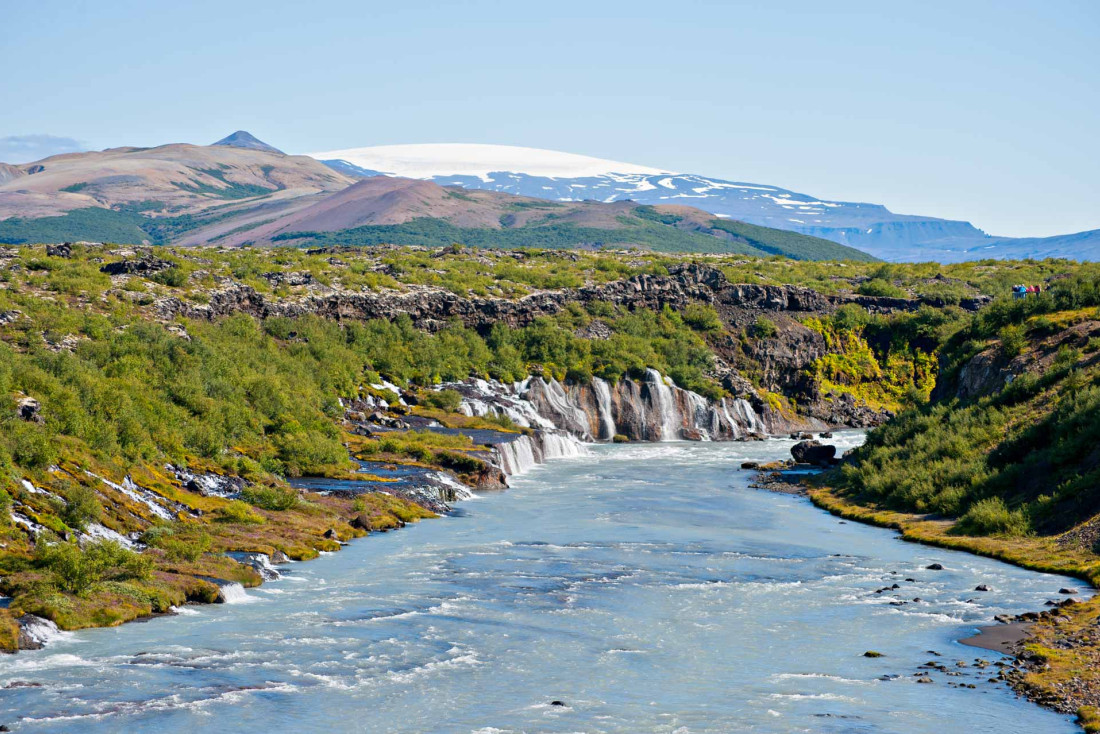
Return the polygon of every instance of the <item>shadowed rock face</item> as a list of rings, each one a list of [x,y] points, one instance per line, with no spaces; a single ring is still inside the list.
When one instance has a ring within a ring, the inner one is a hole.
[[[209,304],[193,304],[174,298],[161,299],[157,305],[159,315],[167,321],[177,316],[199,319],[210,319],[241,312],[261,318],[313,314],[335,319],[391,319],[405,312],[417,327],[435,331],[455,317],[468,327],[482,330],[499,321],[513,327],[524,327],[540,317],[557,314],[570,302],[606,301],[632,309],[661,309],[666,305],[678,311],[693,302],[709,303],[721,310],[734,308],[761,312],[830,313],[844,303],[856,303],[880,312],[918,309],[922,302],[917,299],[829,296],[804,287],[729,283],[721,270],[702,265],[690,264],[675,267],[669,276],[639,275],[610,283],[538,293],[517,300],[460,296],[436,287],[410,286],[405,291],[339,292],[296,299],[269,299],[248,286],[238,284],[210,293]]]

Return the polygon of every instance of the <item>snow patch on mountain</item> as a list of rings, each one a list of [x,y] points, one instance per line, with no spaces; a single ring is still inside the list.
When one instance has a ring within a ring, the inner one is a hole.
[[[667,174],[672,172],[645,166],[556,151],[514,146],[479,144],[417,144],[364,147],[307,154],[321,161],[340,160],[367,170],[411,178],[432,179],[439,176],[457,175],[477,177],[488,183],[491,173],[504,171],[551,178],[572,178],[621,174]]]

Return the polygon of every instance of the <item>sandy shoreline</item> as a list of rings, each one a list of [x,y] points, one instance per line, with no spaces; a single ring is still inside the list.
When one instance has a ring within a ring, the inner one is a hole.
[[[1033,622],[1012,622],[980,627],[977,634],[957,640],[962,644],[993,651],[1006,655],[1015,655],[1014,649],[1016,645],[1029,637]]]

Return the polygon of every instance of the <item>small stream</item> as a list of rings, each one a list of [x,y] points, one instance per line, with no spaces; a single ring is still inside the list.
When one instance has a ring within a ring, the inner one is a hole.
[[[837,520],[800,498],[751,490],[741,461],[784,458],[793,442],[775,439],[763,442],[598,445],[586,456],[552,461],[512,480],[513,489],[459,504],[455,515],[356,541],[339,553],[281,567],[284,577],[243,593],[230,605],[185,607],[177,617],[61,635],[45,649],[0,659],[0,723],[25,732],[257,731],[346,732],[969,732],[1075,732],[1071,720],[1018,699],[1005,685],[987,682],[997,668],[975,668],[977,658],[995,662],[999,656],[955,642],[998,614],[1037,610],[1072,579],[1033,573],[979,557],[902,542],[890,531]],[[932,684],[918,684],[913,673],[928,660],[942,663],[960,676],[931,671]],[[838,434],[842,450],[861,436]],[[861,656],[869,648],[884,653],[880,659]]]

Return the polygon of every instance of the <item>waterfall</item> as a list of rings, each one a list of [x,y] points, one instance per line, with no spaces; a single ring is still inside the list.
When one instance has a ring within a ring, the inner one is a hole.
[[[143,505],[159,518],[166,520],[174,520],[175,518],[172,512],[167,509],[157,500],[164,500],[154,493],[135,484],[129,476],[125,477],[122,484],[116,483],[89,471],[85,470],[86,474],[101,481],[108,486],[124,494],[134,501]]]
[[[688,423],[699,431],[701,440],[708,441],[713,437],[720,434],[720,426],[716,413],[705,398],[697,393],[679,388],[675,388],[676,397],[684,403],[687,409],[688,417]]]
[[[584,443],[571,435],[553,431],[538,431],[532,435],[523,435],[510,442],[497,444],[495,448],[500,459],[500,467],[507,476],[516,476],[528,472],[535,466],[549,460],[574,457],[586,455],[588,451]]]
[[[54,622],[39,616],[29,614],[19,621],[21,632],[38,646],[44,646],[52,640],[67,634],[61,632]]]
[[[543,460],[574,457],[586,455],[588,451],[583,442],[568,434],[544,432],[538,434],[541,443]]]
[[[493,415],[506,417],[518,426],[537,428],[553,428],[555,423],[541,415],[533,404],[522,396],[526,394],[530,380],[509,386],[496,381],[488,381],[481,379],[476,379],[461,383],[447,383],[439,386],[439,389],[455,389],[464,396],[459,408],[460,412],[470,417]]]
[[[435,472],[428,475],[433,479],[453,491],[454,501],[472,499],[476,497],[469,487],[457,481],[448,474],[444,472]]]
[[[591,440],[590,423],[587,412],[575,403],[575,396],[569,395],[558,381],[552,378],[548,383],[539,376],[530,380],[528,390],[519,394],[537,409],[540,414],[549,413],[548,417],[553,425],[584,440]]]
[[[697,393],[679,387],[669,378],[652,368],[647,370],[643,382],[624,378],[613,385],[595,376],[589,385],[563,385],[555,380],[536,376],[512,384],[476,379],[439,386],[458,391],[462,396],[460,411],[469,416],[499,415],[508,417],[518,426],[535,430],[530,435],[495,444],[498,466],[509,476],[519,475],[548,459],[577,455],[583,452],[583,442],[612,440],[620,431],[632,440],[669,441],[684,438],[698,440],[726,440],[740,438],[750,433],[766,433],[769,429],[747,400],[727,398],[711,401]]]
[[[725,417],[730,424],[733,431],[733,437],[739,437],[749,433],[765,433],[763,422],[752,407],[746,400],[739,398],[731,401],[723,398],[721,402],[721,409]]]
[[[115,542],[129,549],[134,549],[135,543],[129,538],[109,528],[97,523],[89,523],[85,529],[85,534],[87,538],[111,541]]]
[[[611,396],[610,387],[606,381],[598,377],[592,377],[592,386],[597,402],[599,422],[599,438],[603,440],[610,440],[614,437],[616,429],[611,410]]]
[[[255,600],[247,594],[244,588],[240,583],[234,582],[228,582],[220,585],[220,597],[223,603],[230,604],[245,603]]]
[[[513,476],[525,473],[538,463],[535,456],[533,444],[529,436],[523,435],[514,440],[506,443],[496,444],[496,449],[500,459],[501,469],[506,475]]]
[[[652,387],[658,412],[661,420],[660,429],[660,441],[668,441],[680,438],[679,432],[681,423],[671,389],[659,372],[651,368],[646,371],[647,381]]]

